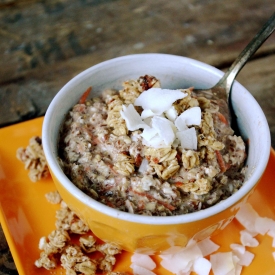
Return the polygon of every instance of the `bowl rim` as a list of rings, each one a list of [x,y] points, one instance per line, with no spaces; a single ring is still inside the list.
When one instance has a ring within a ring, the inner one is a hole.
[[[193,222],[211,217],[233,206],[249,193],[249,192],[256,185],[263,173],[267,165],[270,153],[270,146],[264,146],[265,150],[261,152],[263,159],[257,167],[251,176],[239,190],[228,198],[208,208],[196,212],[173,216],[144,216],[121,211],[114,209],[99,202],[91,198],[73,184],[62,171],[54,154],[53,150],[54,144],[51,144],[51,133],[53,132],[51,128],[51,120],[54,119],[53,112],[57,107],[58,103],[70,89],[70,87],[78,84],[81,79],[94,72],[119,61],[128,62],[134,59],[147,58],[164,58],[180,60],[209,71],[213,74],[221,77],[224,73],[213,66],[191,58],[176,55],[156,53],[147,53],[143,54],[134,54],[113,58],[94,65],[88,68],[75,76],[61,88],[53,99],[48,108],[45,115],[42,128],[42,136],[43,148],[47,162],[51,171],[59,181],[60,184],[71,194],[87,206],[92,208],[97,211],[109,216],[134,223],[157,225],[180,224]],[[268,132],[269,130],[265,115],[259,105],[259,114],[260,118],[266,125]],[[241,88],[247,90],[241,84],[235,81],[234,86],[236,89]],[[270,144],[270,135],[266,135],[265,143]],[[249,96],[251,96],[252,100],[256,101],[248,91]]]

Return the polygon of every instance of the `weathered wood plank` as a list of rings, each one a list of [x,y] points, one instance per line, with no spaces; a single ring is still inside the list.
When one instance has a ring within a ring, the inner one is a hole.
[[[263,58],[249,62],[242,70],[237,78],[238,81],[249,90],[258,102],[262,108],[265,114],[270,127],[271,136],[272,142],[272,147],[275,148],[275,65],[275,53],[274,55]],[[253,110],[250,111],[253,112]]]
[[[223,69],[227,68],[275,9],[275,0],[233,0],[229,1],[225,0],[160,0],[156,1],[146,0],[141,1],[135,0],[130,1],[126,0],[0,0],[0,100],[2,104],[0,110],[0,127],[39,116],[44,114],[51,100],[61,87],[76,74],[97,63],[118,56],[135,53],[154,52],[174,54],[191,57]],[[237,78],[253,95],[262,107],[270,126],[273,148],[275,146],[275,36],[274,33],[255,55],[256,59],[248,63]],[[18,274],[12,262],[10,253],[0,227],[0,248],[2,256],[0,263],[0,268],[3,274]]]
[[[265,21],[275,6],[274,0],[252,1],[233,0],[229,2],[225,0],[215,1],[168,1],[164,0],[154,1],[132,1],[122,0],[118,1],[98,0],[52,0],[50,1],[16,2],[0,10],[0,54],[0,83],[14,80],[23,76],[32,69],[36,69],[75,57],[88,54],[92,59],[101,60],[122,55],[143,52],[161,52],[189,56],[220,67],[231,62],[234,58]],[[262,53],[275,49],[275,37],[271,37],[260,51]]]
[[[18,121],[43,115],[52,99],[61,87],[75,75],[80,72],[89,67],[93,62],[98,63],[89,56],[84,56],[80,58],[73,58],[65,62],[42,69],[39,73],[34,71],[31,76],[13,83],[8,83],[4,85],[0,86],[0,102],[6,102],[5,108],[0,108],[0,125],[10,124]],[[260,58],[249,62],[243,69],[236,79],[249,90],[259,103],[263,109],[269,123],[271,130],[273,147],[275,147],[275,120],[274,116],[275,112],[275,72],[274,68],[275,60],[275,55],[271,55],[264,58]]]
[[[195,0],[183,1],[133,1],[119,0],[115,1],[103,0],[55,0],[47,1],[15,0],[9,5],[1,6],[0,12],[0,100],[7,103],[0,110],[0,126],[43,115],[56,92],[70,79],[79,72],[101,61],[126,54],[149,52],[158,52],[189,56],[221,68],[226,68],[234,59],[266,20],[275,5],[274,0],[254,1],[233,0],[229,2],[224,0],[216,1],[199,1]],[[249,89],[265,109],[271,128],[275,127],[275,121],[270,113],[274,111],[270,101],[257,94],[259,89],[266,90],[274,85],[272,74],[274,70],[272,66],[275,50],[275,35],[272,35],[258,52],[258,57],[269,54],[268,58],[251,62],[249,73],[241,73],[240,78],[244,83],[250,84]],[[267,72],[262,79],[258,69],[263,63]],[[250,73],[258,83],[251,84]],[[272,88],[268,94],[271,99]]]

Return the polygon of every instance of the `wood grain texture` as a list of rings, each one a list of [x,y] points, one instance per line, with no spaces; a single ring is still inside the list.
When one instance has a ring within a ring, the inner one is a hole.
[[[43,115],[52,99],[61,87],[74,76],[88,67],[105,60],[123,55],[139,53],[165,53],[191,57],[226,70],[275,9],[275,0],[230,0],[159,0],[155,1],[121,0],[0,0],[0,100],[2,104],[0,111],[0,127]],[[236,79],[249,90],[260,104],[267,118],[270,127],[273,147],[275,146],[275,35],[274,33],[258,51]],[[0,256],[0,274],[18,274],[10,259],[10,254],[0,229],[0,254],[5,256]]]
[[[270,11],[270,7],[275,5],[273,0],[257,1],[242,1],[238,0],[228,1],[168,1],[164,0],[152,1],[113,1],[103,0],[99,1],[79,0],[54,0],[50,1],[35,1],[30,3],[17,1],[12,5],[0,9],[0,35],[1,39],[0,50],[3,55],[0,61],[0,81],[7,82],[25,76],[30,70],[37,69],[59,62],[63,62],[71,58],[86,55],[92,59],[91,65],[96,62],[123,55],[142,52],[157,52],[168,53],[192,57],[219,67],[229,64],[265,21]],[[261,49],[259,53],[263,54],[275,49],[275,40],[273,36]]]
[[[226,69],[267,19],[275,5],[274,0],[256,1],[226,0],[214,1],[171,1],[161,0],[157,1],[93,0],[72,0],[32,1],[2,1],[0,8],[0,89],[0,101],[7,103],[0,111],[0,125],[2,126],[43,115],[53,97],[62,86],[75,75],[85,69],[99,62],[122,55],[137,53],[153,52],[175,54],[194,58],[222,69]],[[249,73],[259,76],[256,85],[249,85],[251,92],[256,93],[256,87],[265,87],[268,79],[269,87],[274,87],[273,78],[274,68],[269,61],[275,51],[275,35],[272,35],[254,56],[255,62],[251,62]],[[269,100],[259,94],[256,98],[270,113]],[[264,78],[260,77],[259,67],[262,63],[261,58],[267,56]],[[271,128],[275,128],[272,115],[268,115]],[[274,90],[270,89],[268,94],[273,95]],[[249,83],[248,76],[244,82]]]

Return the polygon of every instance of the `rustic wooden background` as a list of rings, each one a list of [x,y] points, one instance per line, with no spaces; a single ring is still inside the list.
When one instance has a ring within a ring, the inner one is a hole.
[[[39,116],[44,114],[51,100],[61,87],[76,74],[97,63],[108,59],[128,54],[152,52],[173,54],[191,57],[210,64],[223,70],[227,68],[275,10],[275,0],[169,0],[54,0],[0,0],[0,100],[2,104],[0,111],[0,127],[2,127]],[[275,144],[275,34],[273,34],[245,67],[237,78],[255,97],[264,110],[270,126],[273,148]],[[3,236],[0,230],[0,255],[0,275],[17,274]]]

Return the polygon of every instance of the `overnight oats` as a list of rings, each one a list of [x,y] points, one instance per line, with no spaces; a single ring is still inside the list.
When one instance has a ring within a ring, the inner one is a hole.
[[[159,80],[152,76],[145,75],[136,80],[125,81],[120,91],[112,90],[103,90],[100,97],[87,99],[90,88],[85,92],[79,102],[70,111],[66,117],[60,133],[59,148],[59,162],[64,172],[75,185],[94,199],[113,208],[123,211],[142,215],[167,216],[189,213],[207,208],[227,198],[237,191],[243,184],[245,176],[245,170],[244,163],[246,158],[245,145],[241,137],[235,135],[229,124],[228,119],[219,106],[219,102],[198,96],[192,95],[192,88],[174,90],[162,89]]]

